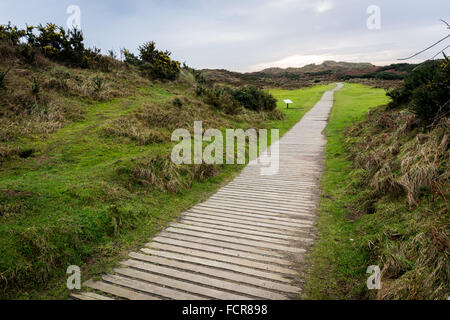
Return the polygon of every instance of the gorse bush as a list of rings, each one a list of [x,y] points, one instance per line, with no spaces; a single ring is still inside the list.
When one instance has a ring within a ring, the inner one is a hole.
[[[438,60],[428,61],[418,67],[406,77],[404,85],[387,93],[393,99],[389,106],[392,108],[407,106],[423,123],[428,124],[432,122],[438,117],[443,117],[449,114],[450,107],[449,103],[450,93],[450,62],[449,58],[445,56],[444,60]]]
[[[135,55],[127,50],[124,51],[125,62],[137,66],[148,78],[160,79],[175,80],[180,72],[180,63],[170,58],[171,53],[168,51],[163,51],[157,50],[155,42],[149,42],[139,47],[139,58]]]
[[[82,31],[75,29],[71,29],[67,30],[54,24],[40,25],[36,27],[32,26],[27,26],[24,30],[10,24],[6,25],[0,25],[0,45],[13,46],[17,51],[26,63],[31,64],[35,62],[37,51],[43,56],[53,61],[64,63],[70,66],[83,68],[95,69],[107,72],[121,64],[121,61],[116,60],[115,53],[111,51],[106,55],[102,55],[100,49],[96,48],[86,48],[84,42],[84,37]],[[124,48],[123,51],[125,62],[139,67],[145,76],[154,79],[160,79],[175,80],[180,72],[180,63],[170,58],[171,52],[157,50],[154,42],[149,42],[139,47],[139,58]]]
[[[26,36],[27,32],[24,30],[19,29],[15,26],[12,26],[9,22],[8,25],[0,25],[0,41],[5,42],[12,45],[16,45],[19,44],[20,39]]]
[[[66,63],[72,66],[84,68],[94,68],[105,69],[104,66],[110,62],[106,57],[100,54],[100,50],[96,48],[91,49],[85,48],[83,35],[81,31],[76,29],[67,30],[54,24],[50,23],[44,26],[40,25],[36,27],[27,25],[26,29],[20,29],[10,23],[7,25],[0,25],[0,42],[16,47],[21,55],[27,63],[33,63],[36,56],[36,50],[40,52],[45,57],[54,61]]]

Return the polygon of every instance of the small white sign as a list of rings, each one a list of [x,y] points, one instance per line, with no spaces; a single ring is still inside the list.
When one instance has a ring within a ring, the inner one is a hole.
[[[292,104],[294,102],[289,99],[286,99],[285,101],[284,99],[284,103],[288,104]]]

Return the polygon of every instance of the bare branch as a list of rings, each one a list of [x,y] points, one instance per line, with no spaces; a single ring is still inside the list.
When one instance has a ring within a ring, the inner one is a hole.
[[[441,21],[447,25],[447,29],[450,29],[450,24],[449,23],[442,19],[439,20]]]
[[[444,48],[444,49],[440,51],[434,56],[429,60],[432,60],[438,56],[440,54],[445,52],[445,49],[446,51],[449,47],[450,49],[450,45],[448,45],[448,46]]]
[[[430,49],[434,47],[438,44],[442,42],[450,37],[450,34],[435,43],[434,44],[419,52],[411,56],[406,58],[399,59],[397,59],[401,61],[405,60],[408,60],[419,55],[424,52],[429,50]]]

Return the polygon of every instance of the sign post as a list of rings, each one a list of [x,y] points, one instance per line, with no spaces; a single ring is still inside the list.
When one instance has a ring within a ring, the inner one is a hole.
[[[289,99],[287,99],[283,101],[286,103],[287,107],[288,110],[289,108],[289,104],[292,104],[294,102]]]

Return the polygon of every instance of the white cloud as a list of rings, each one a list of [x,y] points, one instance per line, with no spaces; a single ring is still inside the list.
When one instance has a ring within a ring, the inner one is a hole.
[[[318,5],[316,5],[315,9],[318,13],[322,13],[330,10],[334,8],[334,3],[330,1],[320,1]]]

